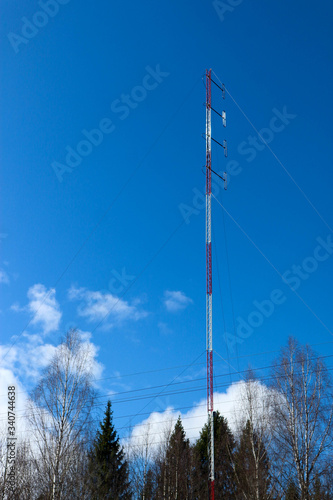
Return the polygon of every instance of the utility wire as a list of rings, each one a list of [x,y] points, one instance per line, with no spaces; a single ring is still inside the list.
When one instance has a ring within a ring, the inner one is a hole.
[[[175,415],[177,411],[188,407],[181,407],[179,408],[170,410],[170,419],[159,421],[155,423],[159,425],[165,423],[170,423],[170,421],[176,419]],[[235,406],[232,410],[223,411],[222,415],[243,413],[243,408]],[[243,397],[236,399],[231,399],[223,401],[223,404],[234,404],[238,403],[242,404],[244,401]],[[184,420],[201,418],[207,416],[206,411],[204,414],[188,416],[181,416],[182,421]],[[155,425],[155,424],[151,422],[141,423],[135,424],[135,428],[147,427],[151,427]],[[32,433],[35,430],[32,428],[30,429],[26,429],[21,431],[17,430],[15,434],[24,434],[28,432]],[[274,402],[275,407],[287,406],[288,402],[281,401],[280,403]],[[117,432],[121,430],[128,429],[133,429],[132,425],[127,426],[117,427]],[[322,399],[326,399],[331,402],[332,395],[322,396]],[[91,424],[96,422],[95,418],[86,421],[86,424]],[[207,402],[197,405],[196,408],[202,407],[206,406]],[[44,427],[45,430],[54,429],[53,425]],[[134,438],[144,437],[144,433],[140,435],[135,435]],[[261,404],[256,405],[256,409],[261,409]],[[123,417],[113,417],[113,421],[117,418],[125,418]],[[165,411],[161,413],[167,413],[166,409]],[[195,428],[201,428],[200,426]],[[256,382],[257,380],[253,381]]]
[[[133,402],[151,398],[155,399],[163,393],[166,388],[172,384],[165,385],[163,390],[156,394],[141,395],[130,398],[116,399],[112,401],[112,405],[130,402]],[[205,389],[205,385],[197,386],[193,388],[187,388],[183,390],[179,390],[165,393],[164,395],[175,395],[184,394],[201,391]],[[256,377],[255,380],[259,382],[267,382],[270,380],[275,378],[275,374],[261,377]],[[269,368],[283,366],[283,362],[282,364],[271,365],[264,367],[258,368],[254,371],[264,370]],[[92,407],[96,408],[105,406],[106,402],[102,401],[93,404]],[[229,383],[223,383],[219,384],[216,384],[215,388],[219,388],[230,387]],[[309,358],[309,361],[313,360],[331,358],[333,355],[328,355],[320,358],[317,357]],[[24,415],[16,415],[20,418],[26,418],[30,415],[27,413]],[[329,371],[333,371],[333,366],[325,367],[325,370]],[[198,378],[192,382],[204,381],[206,378]],[[130,422],[137,416],[141,415],[141,412],[130,416],[133,417]],[[227,376],[227,373],[222,375],[217,375],[216,378]],[[251,372],[251,370],[245,370],[240,373],[245,373]],[[46,410],[41,412],[46,415],[50,413]],[[109,395],[107,394],[99,397],[106,397],[110,399]],[[19,412],[25,412],[25,410],[16,410],[16,414]],[[0,421],[6,421],[6,418],[1,418]],[[1,413],[0,415],[6,415],[6,413]],[[296,364],[302,361],[295,361]],[[241,378],[245,381],[245,376]],[[287,376],[282,376],[279,378],[287,377]],[[189,407],[193,409],[193,405]],[[149,402],[145,407],[148,406]],[[219,354],[215,351],[219,356]]]
[[[162,384],[153,386],[148,386],[136,389],[127,390],[117,392],[112,395],[115,396],[141,391],[154,389],[165,388],[176,385],[189,384],[194,382],[206,380],[206,377],[199,377],[188,380],[177,382],[175,380],[180,377],[184,370],[181,374],[177,375],[172,381],[166,384]],[[269,365],[254,368],[254,371],[259,371],[273,368],[283,366],[283,364],[278,364],[274,363]],[[329,355],[319,356],[315,355],[314,357],[309,358],[309,361],[314,360],[322,360],[333,357],[333,354]],[[241,375],[247,373],[252,370],[247,369],[238,371],[234,366],[230,365],[233,370],[235,375]],[[228,363],[215,349],[214,351],[221,359],[224,363]],[[217,378],[226,377],[230,374],[222,374],[216,375]],[[95,399],[103,397],[110,396],[108,394],[104,394],[96,397]],[[7,397],[7,394],[5,394],[0,397]],[[295,361],[296,364],[301,361]],[[187,365],[185,366],[189,367],[192,365]],[[20,394],[24,393],[21,390]],[[18,394],[18,392],[15,393]]]
[[[206,366],[206,362],[201,363],[196,363],[183,365],[179,365],[171,367],[167,367],[159,369],[131,373],[120,375],[116,375],[108,377],[98,378],[94,378],[94,382],[116,379],[121,379],[127,377],[131,377],[148,374],[188,367],[201,366]],[[244,355],[240,355],[240,359],[243,358],[266,355],[276,353],[281,351],[279,350],[272,350],[270,351],[266,351],[248,354]],[[333,344],[333,341],[324,342],[312,344],[307,344],[311,347]],[[27,391],[16,391],[16,394],[25,394]],[[221,361],[217,360],[216,362],[226,362],[226,360],[221,357]],[[0,395],[0,397],[7,397],[7,393]],[[243,372],[235,370],[235,374]],[[237,357],[232,357],[231,355],[230,359],[237,359]],[[264,367],[259,367],[258,370]],[[243,370],[246,372],[247,370]],[[224,375],[227,376],[228,374]]]
[[[140,375],[155,373],[163,371],[167,371],[180,368],[199,366],[206,366],[206,362],[201,363],[197,363],[164,368],[139,372],[136,372],[119,376],[118,375],[109,377],[99,378],[98,379],[94,378],[94,382],[116,379],[121,379],[125,377],[132,377]],[[247,357],[266,355],[275,353],[280,351],[278,350],[274,350],[270,351],[267,351],[249,354],[247,355],[241,355],[240,358],[249,358]],[[314,347],[324,345],[333,344],[333,341],[326,342],[313,344],[309,344],[309,347]],[[228,363],[217,351],[214,352],[219,355],[222,360],[215,360],[213,364],[220,363]],[[249,370],[238,371],[231,365],[234,371],[234,374],[240,374]],[[26,394],[26,391],[16,391],[16,394]],[[7,393],[0,395],[0,397],[7,398]],[[176,382],[181,383],[191,382],[197,379],[193,379],[192,381]],[[228,373],[223,375],[218,375],[218,377],[223,376],[228,376]],[[259,367],[258,370],[264,369],[266,367]],[[230,357],[230,359],[238,359],[235,357]],[[320,357],[321,359],[324,357]],[[205,378],[201,378],[204,380]]]

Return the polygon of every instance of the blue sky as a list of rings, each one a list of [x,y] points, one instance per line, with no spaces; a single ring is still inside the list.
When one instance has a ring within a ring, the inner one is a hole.
[[[2,6],[1,160],[1,346],[3,387],[13,378],[26,395],[66,330],[73,325],[81,330],[92,347],[96,362],[96,375],[103,405],[109,394],[156,386],[160,388],[112,396],[119,428],[139,422],[151,412],[174,408],[190,408],[205,398],[205,216],[203,208],[205,145],[202,134],[205,130],[205,89],[201,78],[208,67],[225,83],[227,91],[224,102],[217,88],[213,88],[213,107],[227,112],[227,129],[222,128],[217,116],[213,116],[213,137],[228,141],[228,159],[218,146],[213,146],[213,169],[228,172],[229,185],[226,193],[217,184],[213,201],[213,308],[216,390],[222,393],[251,364],[261,378],[290,334],[313,345],[321,355],[332,355],[332,331],[333,213],[331,200],[332,182],[332,4],[327,0],[315,4],[302,1],[256,2],[251,0],[118,3],[101,0],[89,5],[70,0],[4,2]],[[173,381],[184,382],[188,384],[164,387]],[[159,394],[156,398],[138,399],[147,394]]]

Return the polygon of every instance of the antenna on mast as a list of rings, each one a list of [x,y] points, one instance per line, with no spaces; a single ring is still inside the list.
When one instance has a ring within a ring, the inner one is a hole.
[[[206,141],[206,343],[207,365],[207,401],[208,423],[209,428],[208,443],[209,477],[209,496],[210,500],[214,500],[215,496],[215,481],[214,458],[214,415],[213,392],[213,343],[212,320],[212,257],[211,234],[211,182],[212,172],[224,181],[224,189],[227,189],[227,177],[225,172],[223,178],[211,168],[211,139],[224,149],[224,155],[227,156],[227,143],[225,139],[222,144],[216,140],[211,135],[211,109],[222,118],[222,123],[225,128],[226,124],[226,112],[222,110],[222,115],[211,106],[211,83],[213,83],[221,90],[223,99],[225,98],[225,85],[219,86],[211,77],[211,69],[206,71],[206,131],[205,135]]]

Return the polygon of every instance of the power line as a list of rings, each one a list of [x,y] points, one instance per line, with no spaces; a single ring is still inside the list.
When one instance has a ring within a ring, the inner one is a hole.
[[[195,382],[206,380],[206,377],[196,377],[191,380],[187,380],[178,382],[175,381],[187,370],[184,371],[175,377],[174,377],[172,381],[166,384],[162,384],[153,386],[146,386],[141,388],[122,391],[118,392],[112,395],[115,396],[148,390],[164,388],[177,385],[188,384]],[[283,364],[273,363],[275,364],[271,364],[259,367],[253,369],[254,372],[273,368],[283,366]],[[322,360],[333,357],[333,353],[332,355],[317,356],[317,355],[309,358],[309,361],[316,360]],[[235,370],[234,374],[240,375],[248,373],[253,370],[246,369],[239,371]],[[230,374],[222,374],[214,376],[217,378],[226,377]],[[107,397],[110,399],[109,394],[101,395],[95,397],[97,398]],[[215,353],[225,362],[227,361],[220,356],[220,355],[216,350]],[[187,367],[191,367],[193,365],[184,365]],[[295,361],[296,364],[302,361]],[[7,397],[7,394],[6,394],[1,397]],[[329,344],[333,343],[333,342],[328,342]],[[224,385],[229,386],[228,383]],[[202,353],[197,359],[203,354]]]
[[[116,400],[112,400],[112,405],[121,404],[123,403],[140,401],[144,399],[148,399],[153,398],[153,400],[160,395],[162,391],[156,394],[141,395],[136,397],[124,399]],[[197,386],[197,387],[180,390],[164,393],[165,396],[170,395],[178,395],[201,391],[205,390],[205,386]],[[275,378],[275,375],[269,375],[271,376],[260,377],[256,377],[255,381],[263,383]],[[93,408],[104,407],[106,403],[105,401],[101,401],[93,404]],[[220,384],[216,384],[214,388],[221,388],[230,387],[229,383],[224,383]],[[131,418],[130,423],[136,416],[141,416],[141,412],[129,416],[133,418]],[[325,368],[326,371],[333,371],[333,365]],[[28,418],[29,414],[18,416],[18,418]],[[46,416],[51,414],[46,410],[42,410]],[[225,374],[216,376],[216,378],[224,376],[228,376]],[[2,421],[6,421],[6,418],[0,418],[0,422]],[[107,394],[99,397],[103,397],[107,396],[109,400],[110,399]],[[199,379],[193,381],[197,382],[199,380],[204,380],[204,378]],[[16,414],[18,411],[25,412],[25,410],[20,410],[16,410]],[[261,368],[264,369],[271,368],[271,366]],[[286,376],[282,376],[279,378],[287,378],[287,374]],[[333,357],[333,355],[329,355],[325,357]],[[278,365],[273,366],[283,366],[283,364]],[[318,359],[314,357],[309,359]],[[250,370],[246,370],[244,373],[248,372]],[[5,413],[1,413],[0,415],[5,415]],[[201,406],[199,405],[195,405],[194,407]],[[189,408],[193,408],[192,404]],[[151,415],[151,412],[147,413]]]
[[[206,361],[201,363],[194,363],[183,365],[177,365],[172,367],[168,367],[152,370],[150,370],[125,374],[99,378],[94,378],[94,382],[117,379],[118,380],[127,377],[134,377],[136,376],[157,373],[164,371],[168,371],[180,368],[186,368],[198,366],[206,366]],[[242,355],[239,356],[240,359],[277,353],[281,351],[279,349],[277,350],[265,351]],[[333,341],[324,342],[312,344],[307,344],[311,347],[333,344]],[[233,367],[234,371],[233,374],[237,374],[244,373],[248,371],[248,369],[239,371]],[[219,360],[215,360],[215,363],[228,363],[225,359],[221,357],[221,361]],[[16,391],[16,394],[23,394],[27,391]],[[236,359],[237,361],[237,356],[231,356],[229,360]],[[264,369],[263,367],[259,367],[254,370],[259,370]],[[0,397],[7,397],[7,394],[2,394]],[[220,354],[215,351],[218,356]],[[183,381],[186,383],[191,381]],[[180,376],[179,374],[176,378]],[[228,374],[223,375],[227,376]],[[319,357],[320,359],[323,357]]]
[[[128,426],[128,425],[116,428],[118,433],[120,430],[146,427],[152,427],[155,425],[167,424],[176,419],[175,415],[177,411],[184,408],[178,408],[170,411],[170,419],[154,422],[141,423],[133,425]],[[244,413],[244,408],[241,407],[239,408],[236,407],[231,410],[221,412],[222,415]],[[187,420],[200,418],[208,416],[204,412],[203,414],[190,416],[181,416],[182,421]],[[223,401],[223,404],[240,403],[244,402],[243,398],[236,399]],[[20,431],[18,429],[15,434],[24,434],[28,432],[32,433],[36,431],[33,429],[28,429]],[[274,407],[279,407],[286,406],[289,404],[286,402],[274,402]],[[133,436],[135,439],[146,436],[144,434],[137,434]],[[96,418],[86,421],[87,425],[88,424],[96,422]],[[257,410],[265,407],[260,404],[255,406]],[[331,400],[331,395],[327,395],[321,398]],[[47,426],[42,429],[49,430],[55,427]],[[206,406],[206,404],[204,403],[196,406],[199,407]],[[200,429],[203,427],[194,427],[187,430],[194,429]],[[160,432],[156,433],[151,433],[148,435],[153,435],[160,434]],[[117,418],[113,416],[113,421]],[[123,417],[119,417],[118,418],[125,418]],[[42,441],[40,440],[34,440],[37,441]],[[312,421],[309,421],[310,424]]]

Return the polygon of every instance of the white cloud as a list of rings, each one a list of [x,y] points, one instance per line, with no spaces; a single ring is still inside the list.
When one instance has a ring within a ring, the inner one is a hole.
[[[21,380],[25,380],[28,385],[35,384],[40,376],[43,369],[47,367],[51,360],[57,352],[60,347],[48,343],[44,343],[43,338],[39,335],[31,335],[24,333],[22,337],[25,341],[12,345],[0,345],[0,358],[2,366],[7,369],[13,371]],[[89,369],[96,380],[101,378],[104,366],[97,361],[99,347],[91,341],[91,333],[78,330],[82,341],[82,347],[87,350],[87,369]]]
[[[47,291],[46,287],[41,284],[36,284],[29,289],[27,294],[29,301],[27,308],[33,316],[32,320],[32,324],[38,324],[42,326],[44,334],[47,334],[53,331],[58,331],[60,322],[62,315],[59,305],[55,297],[55,289],[51,288]]]
[[[168,311],[173,313],[186,308],[187,306],[193,302],[191,298],[187,297],[183,292],[179,291],[165,291],[164,296],[164,304],[166,308]]]
[[[18,312],[29,312],[32,317],[31,322],[32,325],[37,325],[41,327],[44,334],[47,334],[53,331],[58,331],[62,315],[59,304],[55,297],[55,289],[51,287],[48,291],[45,286],[41,284],[36,284],[28,289],[27,296],[29,301],[26,306],[22,307],[16,302],[11,306],[11,310]]]
[[[2,269],[0,269],[0,283],[7,284],[9,284],[9,278],[7,273]]]
[[[165,443],[166,435],[172,431],[178,417],[181,416],[182,421],[186,436],[193,443],[199,438],[200,432],[207,421],[207,399],[203,399],[194,404],[192,409],[185,413],[175,411],[173,407],[168,407],[165,411],[161,412],[156,411],[151,413],[149,417],[134,427],[129,438],[122,441],[124,445],[128,450],[134,450],[139,448],[144,445],[148,433],[150,436],[150,442],[152,453],[157,452],[160,447]],[[240,405],[244,396],[244,382],[237,382],[228,387],[225,393],[214,392],[214,410],[217,411],[226,418],[233,433],[237,433],[239,421],[237,417],[243,409]],[[263,394],[268,391],[267,387],[258,382],[258,386]]]
[[[56,351],[56,347],[50,344],[43,344],[41,338],[36,335],[31,336],[24,334],[24,338],[28,338],[28,342],[21,343],[13,345],[0,345],[0,357],[3,366],[17,374],[15,375],[23,380],[30,379],[30,382],[34,383],[37,379],[42,369],[47,366],[47,365]]]
[[[148,444],[149,459],[159,452],[160,448],[164,446],[173,429],[179,414],[174,412],[173,408],[168,408],[162,413],[154,412],[145,420],[141,423],[136,425],[133,429],[129,438],[123,440],[122,444],[130,457],[132,453],[140,453],[140,451],[146,450],[147,444]]]
[[[100,321],[109,317],[115,320],[120,321],[126,319],[138,320],[147,316],[147,312],[139,310],[137,304],[130,304],[126,301],[108,292],[92,291],[88,290],[85,288],[77,288],[72,286],[68,292],[68,296],[70,300],[80,300],[81,302],[77,310],[78,315],[86,318],[90,321]]]

